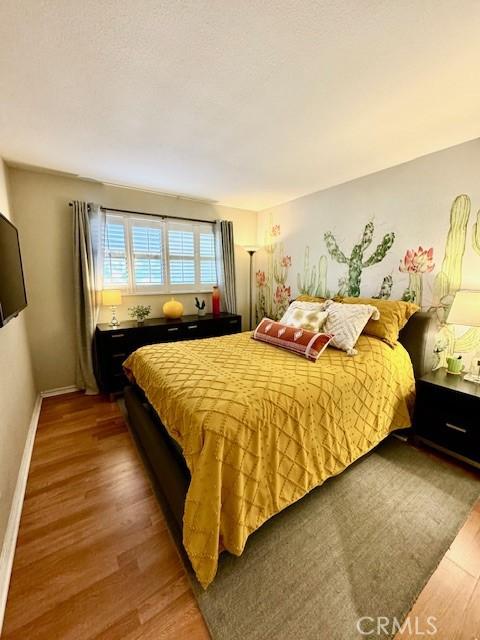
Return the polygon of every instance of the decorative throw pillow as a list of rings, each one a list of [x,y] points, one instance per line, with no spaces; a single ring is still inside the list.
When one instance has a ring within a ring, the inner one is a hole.
[[[323,310],[324,305],[317,303],[295,301],[292,302],[279,322],[286,325],[302,328],[315,332],[319,332],[326,320],[328,312]]]
[[[314,332],[301,328],[292,327],[272,320],[268,318],[263,318],[253,333],[253,339],[261,341],[286,349],[304,357],[315,362],[330,342],[333,336],[327,334]]]
[[[380,316],[379,311],[373,305],[353,304],[345,304],[328,300],[324,305],[326,310],[328,310],[328,315],[325,324],[325,329],[329,334],[333,334],[332,346],[345,351],[350,355],[355,355],[357,352],[354,347],[362,331],[370,318],[378,319]]]
[[[362,333],[378,338],[393,348],[397,344],[400,330],[404,327],[410,317],[421,308],[413,303],[396,300],[392,300],[346,297],[342,301],[347,304],[351,305],[364,304],[373,306],[378,309],[380,315],[379,319],[370,319],[364,328]]]

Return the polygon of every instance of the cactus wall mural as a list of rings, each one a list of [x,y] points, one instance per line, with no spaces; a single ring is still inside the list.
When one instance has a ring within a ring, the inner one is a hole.
[[[427,250],[419,246],[417,250],[408,250],[400,264],[398,271],[409,274],[409,283],[402,296],[402,300],[415,303],[422,307],[423,295],[423,277],[425,273],[429,273],[433,271],[435,266],[433,259],[433,247]]]
[[[447,237],[444,257],[440,272],[436,275],[434,283],[433,300],[431,309],[436,311],[440,326],[436,341],[435,352],[436,360],[433,368],[446,367],[446,358],[453,353],[462,354],[472,352],[480,348],[480,328],[470,328],[461,336],[456,336],[454,327],[447,324],[448,313],[454,298],[455,293],[461,288],[463,272],[463,261],[467,243],[468,225],[471,209],[471,201],[467,195],[463,194],[455,198],[450,211],[450,225]],[[478,238],[478,213],[477,222],[473,225],[472,234],[472,242],[475,251]]]
[[[290,300],[299,294],[326,297],[337,295],[360,296],[366,281],[371,296],[383,299],[394,297],[413,302],[436,313],[439,328],[435,346],[435,367],[446,366],[446,358],[453,353],[462,355],[480,353],[480,328],[461,329],[448,325],[447,318],[455,294],[465,282],[465,256],[468,251],[471,270],[472,260],[478,260],[478,266],[472,268],[480,275],[480,209],[473,217],[471,198],[463,193],[454,198],[449,211],[438,212],[437,225],[448,224],[444,247],[409,243],[400,256],[392,251],[399,228],[384,235],[378,244],[374,245],[375,225],[372,220],[366,224],[360,237],[348,253],[341,246],[336,231],[329,230],[314,244],[304,245],[301,256],[290,246],[285,249],[284,242],[288,244],[288,235],[281,241],[281,227],[270,218],[264,245],[265,269],[257,271],[257,318],[267,316],[277,320],[282,316]],[[366,276],[366,270],[385,261],[389,271],[374,290],[373,276]],[[296,290],[288,282],[289,269],[297,267]],[[407,233],[414,240],[417,231],[413,228]],[[480,289],[480,277],[478,277],[474,288]],[[331,281],[338,278],[338,287]],[[338,267],[346,269],[343,275]]]
[[[480,209],[477,213],[476,221],[473,227],[472,242],[474,251],[480,256]]]
[[[349,258],[341,251],[335,238],[330,231],[324,234],[324,238],[327,249],[331,257],[337,262],[348,266],[348,274],[347,278],[340,281],[340,288],[339,295],[345,295],[355,297],[360,296],[360,292],[362,273],[363,269],[373,265],[382,261],[387,253],[393,245],[395,238],[395,233],[387,233],[368,258],[365,258],[365,253],[370,246],[373,240],[374,230],[374,224],[371,220],[365,227],[360,242],[354,245]]]
[[[291,257],[285,254],[283,244],[280,239],[281,231],[280,225],[271,222],[265,236],[264,247],[267,257],[265,270],[257,270],[256,275],[257,297],[256,314],[258,322],[265,316],[275,320],[279,320],[288,307],[291,295],[291,287],[287,284],[288,271],[291,266]]]
[[[324,297],[329,297],[330,294],[327,288],[327,258],[324,254],[319,258],[318,265],[313,265],[310,269],[310,249],[308,245],[305,249],[303,275],[297,273],[297,286],[299,293],[315,296]]]
[[[453,299],[454,293],[461,287],[463,259],[465,252],[468,224],[470,214],[471,206],[470,198],[466,195],[459,195],[455,199],[452,205],[450,213],[450,227],[448,233],[444,256],[440,272],[435,276],[434,289],[434,306],[449,308]]]
[[[378,295],[374,296],[374,298],[379,299],[388,299],[391,297],[393,284],[393,279],[392,275],[386,275],[383,280]]]

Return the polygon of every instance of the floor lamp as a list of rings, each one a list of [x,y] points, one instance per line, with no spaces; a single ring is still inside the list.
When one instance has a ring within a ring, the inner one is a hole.
[[[250,264],[249,275],[250,273],[249,282],[249,329],[252,330],[252,290],[253,268],[253,255],[258,251],[259,247],[257,246],[245,246],[244,248],[250,256]]]

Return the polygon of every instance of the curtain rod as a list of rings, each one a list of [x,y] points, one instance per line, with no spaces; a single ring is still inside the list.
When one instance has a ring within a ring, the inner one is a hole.
[[[129,214],[136,215],[141,215],[157,217],[164,219],[173,219],[192,222],[196,222],[206,224],[215,224],[215,221],[192,218],[187,217],[175,216],[166,214],[152,213],[129,210],[120,209],[101,206],[100,209],[104,211]],[[69,202],[69,207],[73,206],[73,202]]]

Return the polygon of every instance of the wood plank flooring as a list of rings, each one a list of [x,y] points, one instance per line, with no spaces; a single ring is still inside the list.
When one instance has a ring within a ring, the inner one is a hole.
[[[143,466],[131,439],[118,406],[104,398],[75,393],[44,400],[35,444],[22,517],[2,637],[6,640],[60,639],[65,640],[208,639],[209,635]],[[411,616],[418,616],[425,626],[427,616],[437,616],[437,640],[471,640],[480,635],[480,506],[479,502],[412,609]],[[421,637],[404,631],[397,639]]]
[[[202,640],[209,636],[142,463],[132,442],[117,404],[100,397],[71,394],[44,400],[32,460],[19,534],[2,638],[24,640],[81,639],[116,640],[187,638]]]

